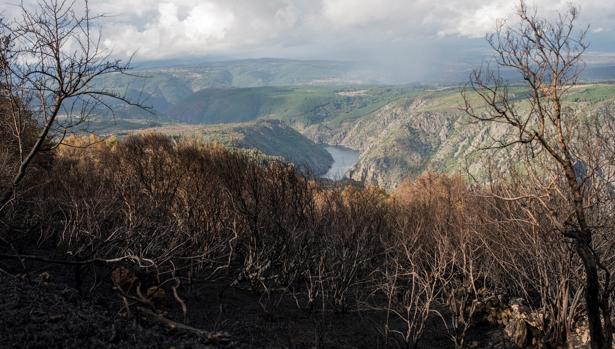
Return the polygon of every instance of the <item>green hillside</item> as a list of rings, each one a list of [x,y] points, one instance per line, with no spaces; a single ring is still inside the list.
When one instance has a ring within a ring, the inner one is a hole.
[[[217,62],[171,68],[166,71],[178,77],[191,81],[194,90],[198,90],[211,87],[249,87],[272,86],[287,86],[317,84],[334,84],[346,82],[354,78],[352,73],[353,69],[352,63],[332,61],[316,61],[273,59],[255,59],[224,62]]]
[[[361,156],[351,175],[353,179],[372,183],[390,189],[396,187],[404,178],[415,177],[425,171],[429,171],[464,174],[468,171],[478,178],[487,176],[488,161],[495,169],[503,168],[511,161],[515,161],[515,153],[501,153],[496,156],[480,149],[493,145],[494,140],[507,135],[507,130],[500,125],[494,124],[476,124],[461,110],[462,102],[458,88],[440,91],[427,91],[412,99],[399,99],[356,122],[346,122],[335,128],[313,125],[303,132],[308,136],[323,142],[341,144],[361,151]],[[615,105],[615,84],[589,84],[577,86],[567,98],[567,111],[574,113],[582,120],[607,111]],[[511,90],[519,99],[522,95],[522,91]],[[520,108],[526,107],[521,103]]]
[[[415,89],[398,87],[368,87],[272,87],[205,89],[194,94],[179,102],[167,112],[168,116],[181,122],[200,123],[204,124],[237,122],[254,120],[258,118],[273,118],[287,121],[291,123],[312,124],[324,122],[339,123],[346,120],[353,120],[368,115],[383,106],[397,99],[418,93]]]
[[[202,139],[208,142],[219,142],[230,148],[254,149],[266,155],[277,157],[294,164],[303,169],[318,175],[324,174],[329,168],[333,162],[331,155],[326,151],[322,145],[313,142],[282,122],[275,120],[262,120],[253,122],[201,126],[185,125],[177,125],[147,129],[140,132],[161,132],[166,134],[192,138]]]
[[[331,162],[330,157],[317,143],[338,144],[360,151],[359,161],[351,172],[351,178],[392,189],[406,177],[414,177],[425,171],[465,173],[468,169],[478,176],[484,171],[487,155],[476,150],[488,145],[491,140],[502,136],[504,130],[496,125],[474,125],[461,109],[463,101],[458,87],[434,89],[398,86],[353,85],[349,86],[224,87],[207,88],[180,98],[186,91],[175,92],[172,96],[177,102],[168,106],[165,113],[160,112],[152,118],[135,118],[122,114],[112,123],[101,118],[95,125],[99,129],[135,129],[152,126],[152,121],[162,126],[175,123],[202,124],[227,124],[195,129],[204,132],[205,137],[214,138],[232,146],[257,149],[268,155],[280,156],[298,164],[308,165],[317,173],[325,172]],[[582,117],[596,113],[615,103],[615,84],[602,83],[578,85],[572,90],[567,98],[568,107]],[[510,87],[511,98],[523,99],[524,91],[519,87]],[[510,155],[496,157],[496,163],[510,161]],[[263,122],[261,120],[278,120],[284,123]],[[467,159],[472,159],[470,168],[466,168]]]
[[[214,62],[166,67],[148,67],[136,68],[128,74],[110,74],[97,81],[97,87],[109,89],[151,108],[155,115],[164,115],[167,110],[194,93],[205,89],[242,88],[276,86],[344,85],[367,82],[356,77],[352,63],[329,61],[306,61],[275,59],[255,59],[235,61]],[[124,117],[141,117],[145,115],[143,110],[125,105],[112,100],[105,101]],[[99,114],[109,115],[109,111],[103,108]]]

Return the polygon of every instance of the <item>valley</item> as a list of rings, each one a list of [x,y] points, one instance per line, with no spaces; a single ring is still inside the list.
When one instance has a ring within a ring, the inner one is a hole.
[[[518,1],[514,9],[502,3],[377,1],[177,1],[125,3],[51,0],[26,0],[0,12],[0,313],[0,348],[146,348],[413,349],[614,348],[615,308],[615,60],[612,19],[615,6],[552,4]]]
[[[177,124],[134,130],[123,134],[137,134],[160,133],[182,138],[203,140],[208,143],[218,143],[228,148],[241,149],[256,152],[256,155],[275,158],[293,163],[299,168],[318,176],[325,174],[335,161],[328,151],[320,144],[315,143],[281,121],[277,120],[258,120],[242,123],[199,125]]]
[[[340,167],[348,167],[347,175],[351,179],[391,190],[395,188],[406,178],[414,178],[427,171],[468,175],[478,178],[487,175],[486,156],[477,150],[489,146],[504,130],[494,125],[480,126],[473,123],[461,109],[463,101],[458,87],[400,85],[402,86],[372,85],[347,80],[348,71],[330,62],[267,61],[263,60],[221,65],[168,68],[145,71],[154,78],[126,80],[110,78],[104,81],[118,88],[144,83],[140,92],[151,111],[137,111],[132,107],[116,110],[115,119],[102,113],[88,124],[89,129],[102,133],[123,135],[142,131],[198,137],[210,142],[215,141],[234,148],[255,149],[263,154],[280,158],[304,168],[317,176],[340,177],[339,169],[330,169],[333,159],[326,150],[327,146],[340,146],[357,152],[358,158]],[[582,114],[607,108],[615,102],[615,85],[608,83],[588,83],[576,87],[568,98],[575,112]],[[490,160],[490,167],[497,168],[509,158],[503,156]],[[222,69],[235,78],[219,80]],[[254,71],[261,72],[260,79],[254,78]]]
[[[334,160],[327,172],[322,177],[333,180],[338,180],[342,179],[347,176],[348,172],[354,167],[357,162],[359,158],[359,152],[354,150],[349,149],[344,147],[336,146],[326,146],[325,149],[330,153]]]

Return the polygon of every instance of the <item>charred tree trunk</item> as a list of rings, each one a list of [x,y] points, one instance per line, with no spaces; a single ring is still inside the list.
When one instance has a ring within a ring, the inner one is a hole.
[[[585,294],[586,310],[592,349],[606,349],[605,342],[611,342],[605,339],[601,318],[601,286],[599,280],[597,262],[591,248],[584,241],[576,241],[576,250],[582,261],[586,275],[585,282],[586,289]]]
[[[0,212],[2,212],[3,211],[5,207],[11,199],[14,193],[15,192],[11,189],[7,189],[4,193],[1,194],[0,199]]]
[[[530,109],[518,108],[519,104],[508,93],[508,86],[499,71],[494,71],[487,67],[476,71],[471,75],[470,82],[472,89],[487,106],[487,111],[474,109],[472,101],[464,94],[465,112],[478,121],[504,124],[510,127],[512,137],[503,137],[495,148],[523,145],[533,156],[526,161],[533,162],[536,146],[550,155],[549,161],[559,166],[553,175],[556,179],[560,174],[560,167],[564,172],[562,193],[569,206],[569,216],[563,216],[557,213],[551,217],[564,238],[574,241],[576,253],[582,262],[585,273],[585,306],[588,322],[592,349],[610,349],[613,329],[611,318],[610,297],[610,271],[603,264],[593,241],[594,227],[588,207],[592,207],[592,189],[584,186],[595,174],[578,174],[574,164],[582,158],[572,147],[576,139],[603,136],[579,133],[572,125],[577,116],[574,112],[567,112],[562,103],[564,96],[577,84],[585,65],[581,59],[589,45],[585,40],[588,29],[574,30],[579,10],[571,5],[566,13],[561,13],[556,20],[540,17],[521,0],[517,12],[520,22],[514,25],[498,24],[495,32],[486,38],[495,53],[495,60],[498,66],[513,69],[522,74],[529,94],[526,99]],[[536,180],[535,185],[547,197],[551,196],[552,186]],[[540,199],[541,204],[551,212],[555,208]],[[591,158],[600,158],[601,154],[585,154]],[[530,200],[537,197],[531,192]]]
[[[564,168],[565,175],[572,198],[572,204],[575,212],[578,228],[569,235],[575,240],[575,249],[583,264],[585,274],[585,303],[592,349],[611,349],[610,344],[612,341],[607,338],[608,334],[605,332],[605,328],[609,328],[607,321],[610,321],[610,309],[605,309],[601,282],[599,278],[598,266],[600,262],[592,245],[592,229],[588,223],[587,216],[584,204],[584,194],[582,190],[582,184],[578,181],[573,162],[573,158],[566,141],[560,124],[558,124],[558,133],[560,146],[564,153],[562,157],[556,158]],[[606,321],[603,328],[602,320]],[[556,105],[559,105],[559,99]],[[604,288],[608,288],[607,284]]]

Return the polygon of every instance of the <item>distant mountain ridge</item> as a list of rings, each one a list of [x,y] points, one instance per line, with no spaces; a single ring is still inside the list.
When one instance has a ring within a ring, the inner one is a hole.
[[[260,118],[272,118],[309,124],[337,118],[343,119],[360,117],[369,113],[391,101],[411,93],[412,89],[400,87],[374,87],[364,86],[360,88],[350,87],[325,87],[321,86],[307,87],[265,87],[243,88],[210,88],[199,91],[180,101],[174,106],[168,109],[166,113],[170,118],[183,122],[209,124],[249,121]]]
[[[197,99],[201,97],[205,98],[224,89],[256,88],[254,92],[259,93],[258,88],[289,88],[308,87],[321,88],[326,87],[373,86],[386,84],[375,71],[369,72],[365,67],[353,62],[316,60],[296,60],[264,58],[231,61],[209,62],[136,68],[130,75],[114,74],[106,76],[97,83],[98,87],[112,90],[150,108],[158,121],[168,120],[167,114],[177,109],[181,112],[184,105],[198,103]],[[588,66],[585,76],[588,81],[615,80],[615,64],[600,63]],[[109,99],[109,104],[124,118],[152,118],[151,113]],[[466,81],[470,71],[461,69],[453,72],[441,72],[445,75],[436,79],[439,87],[455,85],[441,82],[446,81]],[[234,116],[236,122],[246,119],[246,117]],[[109,111],[103,108],[99,113],[108,115]],[[191,111],[194,107],[190,106],[183,109]],[[509,76],[504,73],[507,77],[514,80],[514,76]],[[171,119],[178,118],[176,112]],[[418,83],[407,86],[420,86]],[[254,108],[249,105],[241,108]],[[224,97],[219,92],[217,97]]]
[[[151,108],[158,118],[163,119],[167,111],[184,99],[188,98],[194,94],[207,89],[307,86],[326,86],[363,84],[371,82],[361,78],[353,63],[336,61],[313,61],[274,59],[251,59],[247,60],[202,63],[171,66],[135,68],[130,75],[114,74],[106,76],[97,83],[98,87],[109,89]],[[148,115],[142,110],[111,100],[108,102],[124,117],[142,118]],[[109,112],[103,109],[99,113],[104,114]]]

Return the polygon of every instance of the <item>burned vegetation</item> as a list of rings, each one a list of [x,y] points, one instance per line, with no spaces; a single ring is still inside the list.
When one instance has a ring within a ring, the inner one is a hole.
[[[494,71],[475,72],[465,96],[465,109],[474,122],[504,124],[506,129],[487,151],[509,151],[516,157],[508,170],[486,168],[489,180],[478,182],[468,176],[425,173],[389,192],[357,183],[324,183],[283,162],[212,143],[153,134],[136,135],[120,139],[70,134],[92,113],[114,100],[139,105],[116,91],[93,89],[91,82],[102,75],[128,73],[128,65],[109,60],[90,31],[92,15],[75,11],[72,3],[44,0],[36,10],[23,8],[23,16],[15,23],[2,23],[0,106],[0,338],[3,347],[21,347],[347,348],[514,347],[559,348],[567,346],[611,348],[614,249],[612,244],[614,159],[612,117],[607,105],[602,115],[582,117],[565,108],[565,93],[577,83],[579,60],[586,47],[583,34],[573,30],[577,12],[573,7],[553,23],[540,18],[522,4],[519,9],[520,27],[502,27],[489,39],[501,66],[519,70],[530,92],[513,94]]]

